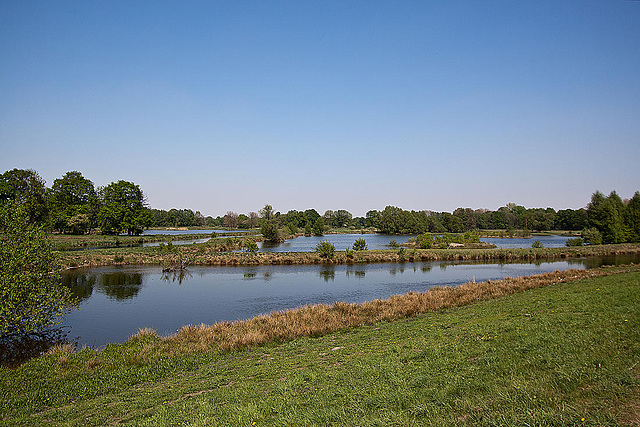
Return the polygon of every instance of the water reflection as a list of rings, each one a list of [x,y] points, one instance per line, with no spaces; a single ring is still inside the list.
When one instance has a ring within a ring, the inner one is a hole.
[[[182,284],[182,282],[192,277],[191,273],[186,269],[178,269],[171,271],[163,271],[161,279],[166,282],[178,282],[178,284]]]
[[[334,282],[335,280],[335,268],[325,268],[319,272],[319,276],[326,282],[328,283],[329,281]]]
[[[143,274],[136,272],[132,273],[128,272],[124,272],[74,271],[63,274],[62,279],[62,283],[70,289],[74,297],[81,301],[91,298],[95,291],[102,293],[111,299],[118,301],[122,301],[135,298],[143,287]]]
[[[100,346],[110,342],[122,342],[142,327],[150,327],[162,334],[174,333],[181,325],[245,319],[276,310],[294,308],[302,305],[343,301],[355,303],[386,298],[411,291],[423,292],[434,286],[453,286],[472,281],[498,280],[505,277],[516,277],[572,268],[596,268],[604,263],[613,264],[639,262],[640,257],[613,256],[602,258],[572,259],[552,262],[520,263],[445,262],[333,265],[218,267],[191,267],[185,272],[169,276],[163,275],[160,267],[144,266],[105,267],[86,270],[74,270],[63,274],[63,281],[81,301],[82,308],[67,314],[63,324],[72,327],[71,335],[81,337],[80,344]]]

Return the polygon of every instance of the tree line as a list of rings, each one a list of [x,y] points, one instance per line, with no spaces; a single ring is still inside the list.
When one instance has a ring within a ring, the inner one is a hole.
[[[615,243],[640,241],[640,193],[636,192],[631,199],[624,200],[614,191],[606,196],[597,190],[586,208],[557,210],[550,208],[530,208],[510,203],[494,211],[483,209],[459,208],[452,212],[410,211],[390,205],[381,210],[369,210],[364,217],[355,217],[345,209],[326,210],[322,215],[314,209],[281,213],[268,205],[259,212],[239,213],[228,211],[224,216],[212,217],[190,209],[163,210],[150,208],[140,187],[134,183],[122,180],[98,188],[78,171],[72,171],[55,180],[49,189],[43,179],[33,170],[13,169],[0,175],[0,201],[14,200],[22,206],[31,221],[46,225],[49,230],[62,233],[81,234],[96,230],[106,234],[139,234],[147,227],[225,227],[235,229],[254,229],[269,221],[270,227],[281,230],[286,234],[304,233],[322,235],[327,228],[373,229],[386,234],[457,233],[476,230],[504,230],[547,231],[556,230],[583,231],[594,242]]]
[[[12,169],[0,175],[0,203],[11,202],[20,206],[30,222],[44,226],[51,231],[72,234],[84,234],[97,229],[104,234],[122,234],[137,235],[142,233],[144,229],[153,225],[153,215],[148,206],[142,189],[135,183],[123,180],[113,182],[106,186],[96,188],[92,182],[77,171],[70,171],[60,178],[55,179],[51,187],[47,188],[44,181],[35,170]]]

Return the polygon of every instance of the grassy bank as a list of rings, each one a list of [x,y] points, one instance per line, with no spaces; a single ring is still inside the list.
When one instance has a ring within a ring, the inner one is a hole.
[[[640,254],[640,244],[597,245],[580,247],[555,248],[483,249],[408,249],[357,251],[352,254],[337,251],[332,259],[322,259],[318,253],[232,253],[220,251],[230,248],[239,248],[241,239],[225,238],[208,243],[174,247],[169,251],[164,248],[151,247],[145,248],[117,248],[61,253],[61,259],[64,267],[91,267],[118,264],[132,264],[165,265],[178,264],[182,260],[188,260],[191,265],[286,265],[332,263],[338,264],[392,262],[409,262],[471,260],[485,261],[552,260],[582,257],[629,254]]]
[[[522,279],[529,290],[509,295],[509,281],[470,285],[455,298],[451,290],[428,291],[446,297],[435,300],[457,302],[449,306],[436,306],[422,314],[407,312],[395,321],[378,320],[370,324],[315,333],[292,340],[277,338],[261,345],[240,346],[238,350],[219,350],[217,346],[198,349],[178,340],[164,340],[147,331],[123,345],[111,345],[99,352],[88,348],[73,354],[62,348],[14,369],[0,368],[0,419],[7,425],[102,425],[119,423],[141,425],[631,425],[639,420],[640,391],[640,272],[636,269],[610,268],[587,272],[567,272]],[[334,307],[348,320],[352,310],[339,305]],[[245,322],[261,328],[266,318]],[[362,306],[363,312],[376,311],[374,306]]]
[[[130,236],[94,235],[71,235],[53,234],[49,236],[53,246],[54,250],[63,251],[88,248],[128,247],[141,245],[145,243],[164,242],[183,240],[200,239],[210,237],[211,233],[203,234],[175,235],[152,235]]]

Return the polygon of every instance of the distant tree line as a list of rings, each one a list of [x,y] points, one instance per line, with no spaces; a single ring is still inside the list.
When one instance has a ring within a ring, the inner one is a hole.
[[[636,192],[631,199],[622,200],[614,190],[608,197],[596,190],[586,208],[557,210],[550,208],[530,208],[510,203],[494,211],[483,209],[459,208],[452,212],[410,211],[389,205],[384,210],[369,210],[364,217],[355,217],[345,209],[328,210],[322,215],[313,208],[302,211],[292,210],[281,214],[268,204],[258,212],[246,214],[229,211],[224,215],[214,218],[189,209],[174,209],[168,210],[150,209],[139,186],[131,182],[120,180],[103,187],[96,187],[78,171],[72,171],[55,180],[50,188],[46,188],[44,180],[33,170],[14,169],[0,175],[0,202],[12,200],[20,204],[32,222],[44,225],[50,230],[61,233],[80,234],[96,230],[106,234],[138,234],[148,227],[201,227],[243,229],[264,228],[267,223],[274,241],[283,237],[272,230],[281,230],[286,235],[299,233],[321,235],[329,228],[373,229],[386,234],[457,233],[478,230],[522,230],[535,232],[557,230],[582,231],[590,242],[616,243],[640,241],[640,193]]]

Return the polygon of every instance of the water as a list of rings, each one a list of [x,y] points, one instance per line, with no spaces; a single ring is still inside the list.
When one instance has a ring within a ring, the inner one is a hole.
[[[551,235],[544,235],[542,236],[533,236],[530,238],[480,238],[481,241],[493,244],[500,248],[531,248],[533,243],[538,239],[545,248],[551,248],[564,247],[566,246],[566,242],[570,237]]]
[[[111,342],[123,342],[141,327],[152,327],[161,335],[174,333],[182,326],[188,324],[210,324],[220,321],[245,319],[270,312],[310,304],[344,301],[357,303],[413,291],[425,291],[436,285],[457,285],[470,281],[497,280],[506,277],[522,276],[572,268],[584,269],[598,266],[603,263],[640,262],[637,256],[633,258],[612,257],[608,259],[594,258],[541,263],[489,264],[465,262],[445,262],[343,265],[212,267],[192,267],[184,274],[176,273],[164,274],[159,266],[128,266],[73,270],[65,273],[62,280],[81,300],[79,308],[66,316],[63,323],[69,331],[69,338],[78,338],[78,344],[99,347]]]
[[[212,234],[210,233],[224,234],[245,233],[250,232],[247,230],[226,230],[206,229],[198,230],[200,229],[184,230],[175,230],[153,229],[148,229],[143,232],[142,235],[178,235],[201,234]]]
[[[320,241],[328,241],[333,244],[338,251],[343,251],[348,247],[352,247],[356,239],[365,239],[369,250],[388,249],[390,248],[389,244],[394,240],[399,244],[407,242],[412,237],[416,235],[394,235],[372,234],[331,234],[322,236],[301,236],[294,239],[285,240],[285,242],[276,244],[263,242],[259,244],[259,248],[260,252],[313,252]]]

